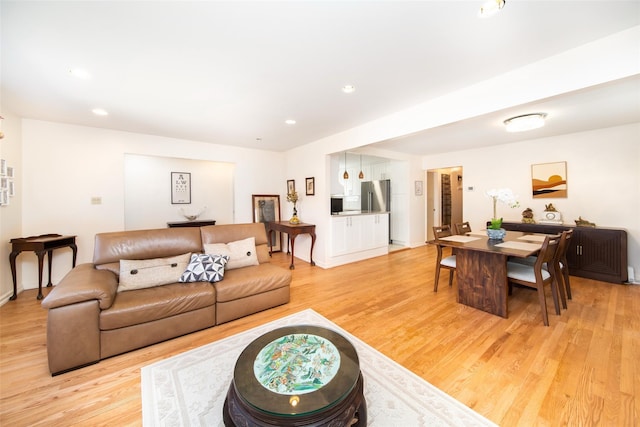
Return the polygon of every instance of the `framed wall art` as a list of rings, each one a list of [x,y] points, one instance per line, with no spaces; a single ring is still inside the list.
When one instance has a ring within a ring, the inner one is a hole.
[[[191,204],[191,174],[186,172],[171,172],[171,204]]]
[[[287,180],[287,194],[292,194],[294,191],[295,193],[295,180]]]
[[[422,196],[423,194],[423,181],[419,180],[421,181],[415,181],[414,184],[414,192],[416,196]]]
[[[315,181],[314,177],[307,177],[305,181],[306,191],[306,195],[314,195],[315,193]]]
[[[568,193],[567,180],[567,167],[566,162],[557,162],[553,163],[535,164],[531,166],[532,180],[532,195],[534,199],[547,198],[566,198]]]
[[[266,228],[266,222],[281,221],[279,195],[252,195],[253,217],[253,223],[257,222],[264,223]],[[267,237],[272,239],[271,244],[273,253],[282,251],[282,233],[277,231],[272,233],[272,235]]]

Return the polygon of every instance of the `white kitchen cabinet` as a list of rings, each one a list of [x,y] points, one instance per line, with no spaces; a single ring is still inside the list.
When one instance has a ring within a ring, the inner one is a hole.
[[[332,240],[331,245],[332,251],[331,256],[338,256],[387,246],[389,237],[389,227],[388,214],[365,214],[363,215],[352,215],[336,216],[332,217],[331,226],[331,234]]]

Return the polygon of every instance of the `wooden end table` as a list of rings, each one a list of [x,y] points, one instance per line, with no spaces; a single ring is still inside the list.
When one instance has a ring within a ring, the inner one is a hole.
[[[26,237],[28,238],[17,238],[11,239],[12,249],[9,258],[13,282],[13,295],[9,298],[14,301],[17,297],[16,259],[19,254],[24,251],[33,251],[37,255],[39,272],[38,291],[37,300],[43,299],[42,288],[43,264],[45,254],[48,254],[48,267],[49,279],[47,287],[51,287],[52,255],[54,249],[69,247],[73,250],[73,256],[72,267],[76,267],[77,247],[75,242],[76,236],[64,236],[57,234],[45,234],[45,235]]]
[[[302,223],[294,224],[287,221],[274,221],[266,223],[270,250],[270,256],[272,252],[272,231],[279,231],[287,234],[291,247],[291,260],[290,269],[295,269],[294,260],[294,252],[295,238],[300,234],[310,234],[312,241],[310,251],[310,264],[315,267],[315,263],[313,260],[313,250],[316,238],[315,227],[317,227],[313,224]]]

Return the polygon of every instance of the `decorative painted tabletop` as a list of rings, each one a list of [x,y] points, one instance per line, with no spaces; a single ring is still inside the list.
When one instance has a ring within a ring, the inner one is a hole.
[[[334,378],[340,367],[340,354],[336,346],[327,339],[311,334],[290,334],[274,340],[261,349],[254,362],[254,374],[260,385],[273,392],[285,395],[299,395],[313,392],[325,386]]]

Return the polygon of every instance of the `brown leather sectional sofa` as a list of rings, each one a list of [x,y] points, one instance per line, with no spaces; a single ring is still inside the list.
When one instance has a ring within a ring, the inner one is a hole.
[[[226,322],[288,302],[290,297],[291,271],[270,263],[266,232],[263,224],[255,223],[101,233],[96,235],[93,262],[79,265],[69,272],[41,303],[48,310],[47,333],[47,347],[50,372],[54,375],[97,362],[102,359]],[[138,260],[164,258],[189,253],[202,253],[205,244],[234,242],[254,236],[257,256],[259,264],[225,271],[223,280],[215,283],[203,282],[175,283],[117,293],[120,260]]]

